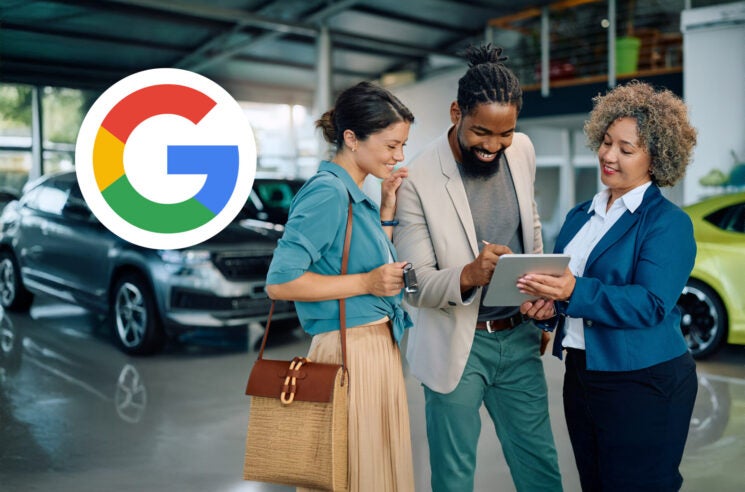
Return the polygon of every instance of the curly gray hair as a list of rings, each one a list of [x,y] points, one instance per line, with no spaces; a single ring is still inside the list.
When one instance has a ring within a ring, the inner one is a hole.
[[[626,85],[616,87],[604,95],[599,95],[593,98],[594,107],[590,114],[590,119],[585,122],[584,129],[588,142],[588,146],[597,153],[608,127],[619,118],[630,117],[635,119],[640,143],[649,152],[651,159],[650,169],[653,181],[660,186],[672,186],[682,178],[689,163],[696,141],[697,131],[689,123],[687,109],[683,101],[667,89],[657,91],[649,84],[635,80]]]

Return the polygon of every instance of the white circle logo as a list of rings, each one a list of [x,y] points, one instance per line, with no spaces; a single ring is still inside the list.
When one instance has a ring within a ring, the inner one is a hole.
[[[111,231],[129,242],[153,249],[177,249],[197,244],[210,238],[226,227],[242,209],[251,191],[256,169],[256,149],[250,124],[237,102],[220,86],[199,74],[179,69],[161,68],[135,73],[114,84],[98,98],[84,119],[76,143],[76,173],[82,194],[95,216]]]

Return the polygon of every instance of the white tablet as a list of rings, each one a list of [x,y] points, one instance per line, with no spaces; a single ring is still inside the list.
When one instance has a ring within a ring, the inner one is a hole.
[[[554,275],[562,275],[568,264],[571,255],[561,254],[503,254],[497,264],[483,301],[484,306],[519,306],[525,301],[537,299],[520,292],[516,286],[517,280],[522,276],[529,273],[536,273]]]

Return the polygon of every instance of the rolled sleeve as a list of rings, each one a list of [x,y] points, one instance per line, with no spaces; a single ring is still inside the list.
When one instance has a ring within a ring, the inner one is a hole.
[[[302,235],[297,231],[286,230],[275,251],[267,277],[266,283],[270,285],[286,283],[299,277],[308,270],[312,263],[320,259],[321,255],[317,248],[309,239]]]
[[[346,220],[346,210],[339,206],[346,198],[347,192],[334,186],[323,186],[324,179],[318,179],[315,183],[303,189],[298,195],[293,203],[283,236],[279,241],[268,272],[266,283],[270,285],[286,283],[299,277],[307,271],[323,257],[334,242],[342,220]]]

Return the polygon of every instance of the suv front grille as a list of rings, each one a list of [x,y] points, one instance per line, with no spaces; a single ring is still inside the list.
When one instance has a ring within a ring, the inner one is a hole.
[[[183,309],[212,312],[215,317],[231,317],[235,311],[244,314],[268,314],[272,301],[266,295],[253,297],[249,296],[225,297],[219,297],[214,295],[195,292],[175,287],[171,292],[171,309]],[[289,301],[275,301],[275,313],[286,313],[294,310],[294,304]]]
[[[264,279],[267,274],[271,260],[271,256],[239,256],[221,255],[219,254],[214,257],[213,261],[217,268],[227,279],[232,280]]]
[[[197,293],[179,289],[173,289],[171,300],[171,307],[176,308],[206,311],[257,310],[268,309],[271,301],[264,296],[263,298],[256,298],[248,296],[230,297],[220,297],[208,294]]]

